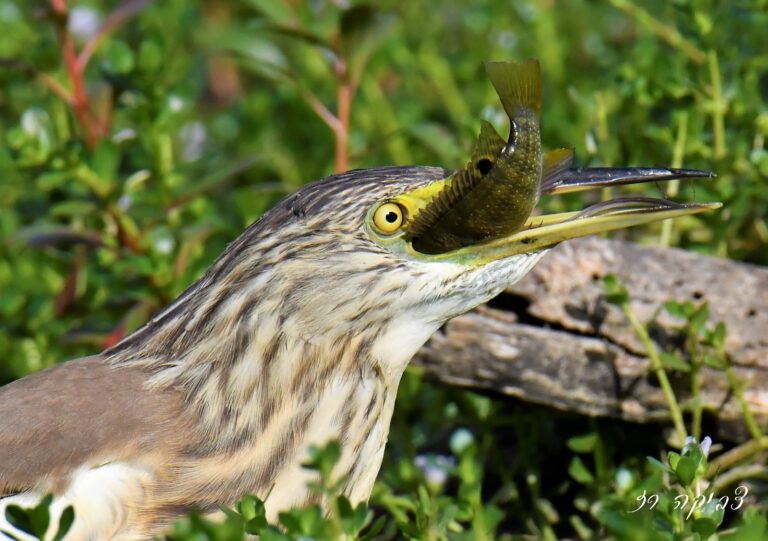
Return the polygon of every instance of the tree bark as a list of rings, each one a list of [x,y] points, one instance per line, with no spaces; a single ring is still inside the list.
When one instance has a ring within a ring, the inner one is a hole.
[[[690,300],[695,304],[709,302],[711,322],[723,321],[727,326],[726,350],[737,377],[745,383],[745,400],[762,427],[768,426],[768,269],[673,249],[650,248],[613,240],[589,238],[565,242],[549,252],[527,277],[484,306],[452,320],[426,344],[414,360],[430,376],[447,383],[490,390],[548,406],[592,416],[611,416],[637,422],[661,421],[667,419],[666,404],[656,379],[650,375],[645,351],[620,308],[605,302],[601,278],[610,273],[617,275],[629,291],[632,309],[648,327],[660,351],[679,350],[685,346],[680,329],[683,323],[662,309],[667,300]],[[707,428],[721,438],[739,440],[748,437],[740,409],[723,372],[706,366],[702,371],[702,399],[705,405]],[[690,396],[690,376],[683,372],[672,372],[671,377],[679,400],[684,404]]]

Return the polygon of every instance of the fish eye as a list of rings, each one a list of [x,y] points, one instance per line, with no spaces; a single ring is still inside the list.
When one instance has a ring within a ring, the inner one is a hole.
[[[402,226],[404,219],[404,209],[398,204],[389,202],[383,204],[376,209],[373,216],[373,225],[382,233],[387,234],[391,234],[397,231]]]
[[[493,165],[492,161],[486,158],[478,160],[476,166],[479,171],[483,176],[487,174],[491,169]]]

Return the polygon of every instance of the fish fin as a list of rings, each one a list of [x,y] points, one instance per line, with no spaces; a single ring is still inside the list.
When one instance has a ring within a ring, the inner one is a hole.
[[[543,158],[542,176],[539,188],[539,194],[548,191],[552,186],[556,184],[561,177],[564,171],[568,170],[572,165],[574,157],[574,149],[560,148],[546,153]]]
[[[518,62],[485,62],[485,69],[497,93],[508,116],[513,119],[516,114],[516,109],[520,107],[532,107],[536,112],[540,112],[542,99],[542,85],[539,61],[531,59]]]
[[[499,135],[491,124],[487,121],[481,119],[481,128],[472,155],[472,165],[476,166],[478,160],[485,158],[495,162],[498,155],[503,149],[506,143],[503,138]]]
[[[442,218],[471,190],[480,182],[489,169],[493,167],[499,154],[503,149],[506,143],[489,122],[481,119],[481,126],[470,161],[450,176],[450,182],[446,183],[443,189],[432,197],[429,203],[414,216],[408,226],[409,230],[408,235],[412,237],[418,237]]]

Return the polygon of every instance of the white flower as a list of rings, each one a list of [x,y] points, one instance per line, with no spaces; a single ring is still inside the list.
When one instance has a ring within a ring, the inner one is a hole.
[[[428,485],[435,487],[441,487],[446,481],[450,470],[455,464],[455,458],[441,455],[425,454],[426,455],[419,455],[415,458],[414,463],[422,472]]]
[[[82,42],[86,42],[95,36],[102,24],[102,17],[100,13],[94,9],[89,7],[80,6],[69,9],[68,26],[68,30],[76,39]]]
[[[698,445],[704,457],[708,457],[709,452],[712,444],[712,439],[707,435]],[[689,446],[694,446],[698,444],[695,438],[691,436],[687,436],[685,440],[684,445],[684,449]]]
[[[179,112],[184,108],[185,104],[184,100],[178,96],[174,95],[170,95],[167,101],[169,109],[173,112]]]
[[[179,138],[181,145],[181,157],[182,161],[189,162],[199,159],[203,155],[208,137],[205,126],[200,122],[196,121],[185,124],[179,131]]]

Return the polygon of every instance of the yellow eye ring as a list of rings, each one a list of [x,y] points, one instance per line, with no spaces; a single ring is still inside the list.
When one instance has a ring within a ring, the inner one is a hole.
[[[382,233],[387,234],[391,234],[397,231],[402,226],[404,219],[404,211],[402,207],[395,203],[384,203],[375,210],[373,217],[373,225]]]

